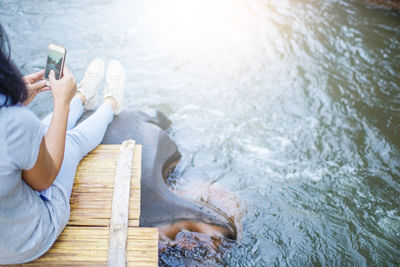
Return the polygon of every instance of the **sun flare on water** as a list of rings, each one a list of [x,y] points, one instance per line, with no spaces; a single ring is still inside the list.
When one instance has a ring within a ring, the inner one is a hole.
[[[181,53],[190,53],[192,56],[196,55],[200,57],[215,55],[238,49],[249,48],[252,44],[251,19],[247,18],[249,14],[245,9],[246,7],[239,1],[217,0],[218,1],[206,0],[201,1],[187,0],[172,0],[170,1],[162,1],[160,5],[153,11],[158,31],[157,41],[167,49]]]

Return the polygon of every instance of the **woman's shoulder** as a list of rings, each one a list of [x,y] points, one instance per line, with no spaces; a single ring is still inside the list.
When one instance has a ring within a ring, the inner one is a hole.
[[[18,136],[22,134],[32,132],[32,133],[37,132],[42,127],[41,122],[35,114],[27,108],[22,105],[17,104],[17,105],[8,106],[4,106],[0,108],[0,123],[2,130],[2,134],[5,138],[9,138],[11,136]]]
[[[14,121],[15,118],[18,121],[29,118],[33,119],[38,120],[37,116],[34,113],[24,106],[20,104],[15,104],[17,105],[10,105],[4,106],[0,108],[0,115],[4,118],[2,119],[7,119],[7,121]]]

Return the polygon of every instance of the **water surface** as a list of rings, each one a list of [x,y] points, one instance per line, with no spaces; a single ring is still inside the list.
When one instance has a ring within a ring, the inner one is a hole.
[[[48,43],[55,42],[68,48],[67,62],[78,81],[82,78],[86,67],[93,58],[119,59],[126,68],[127,80],[125,107],[147,111],[162,110],[173,122],[170,134],[183,156],[170,181],[173,188],[180,192],[197,185],[221,187],[232,193],[241,204],[243,211],[241,240],[229,249],[222,249],[216,256],[204,250],[184,251],[177,249],[162,253],[159,260],[161,265],[294,266],[322,265],[331,266],[369,266],[384,265],[395,266],[400,264],[400,76],[400,13],[365,5],[363,1],[261,0],[172,0],[28,1],[2,0],[0,4],[0,20],[11,38],[12,57],[25,74],[44,67]],[[43,93],[29,107],[41,118],[52,109],[51,93]]]

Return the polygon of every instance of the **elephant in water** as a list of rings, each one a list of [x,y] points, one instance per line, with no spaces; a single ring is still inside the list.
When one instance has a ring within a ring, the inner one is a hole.
[[[175,143],[173,142],[165,131],[171,124],[170,120],[159,111],[152,117],[140,111],[123,111],[117,116],[115,116],[108,129],[102,142],[104,144],[119,144],[128,139],[132,139],[143,146],[142,155],[141,200],[141,205],[140,226],[155,227],[159,227],[160,238],[168,238],[173,240],[178,232],[185,230],[206,234],[216,237],[220,237],[232,239],[236,239],[236,228],[234,224],[222,214],[209,206],[196,203],[178,196],[169,189],[165,182],[165,175],[173,168],[180,158],[180,154]],[[86,112],[81,120],[83,120],[93,112]]]

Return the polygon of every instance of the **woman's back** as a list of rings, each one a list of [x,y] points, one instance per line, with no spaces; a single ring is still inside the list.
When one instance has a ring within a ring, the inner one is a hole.
[[[46,241],[51,245],[52,236],[56,237],[55,229],[46,202],[41,199],[37,192],[24,182],[21,177],[21,169],[31,169],[34,165],[36,161],[44,131],[42,124],[32,112],[19,105],[13,106],[5,106],[0,109],[0,198],[0,263],[4,264],[11,263],[28,261],[37,256],[41,248],[47,247]],[[5,97],[0,95],[0,102],[4,102]],[[42,249],[44,254],[46,250]]]

